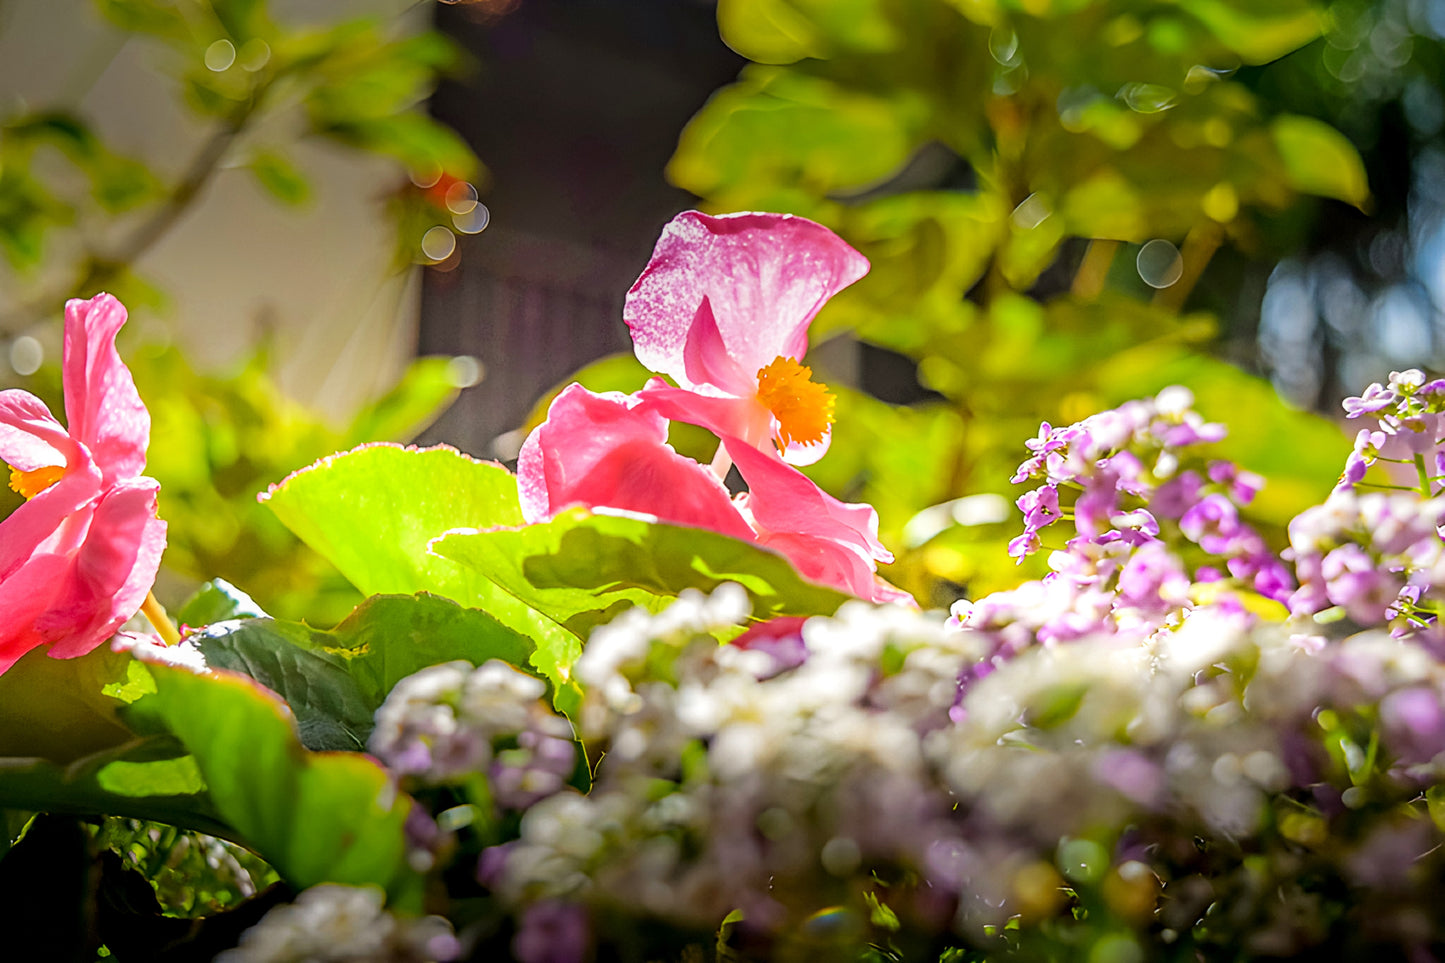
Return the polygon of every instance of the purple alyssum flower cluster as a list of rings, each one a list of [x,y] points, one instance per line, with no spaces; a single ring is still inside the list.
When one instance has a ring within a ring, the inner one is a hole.
[[[1159,631],[1174,628],[1191,612],[1202,585],[1242,589],[1283,602],[1295,586],[1286,567],[1242,515],[1264,480],[1227,460],[1208,457],[1208,446],[1225,438],[1225,428],[1197,414],[1189,391],[1175,385],[1151,399],[1133,401],[1060,429],[1044,423],[1037,438],[1025,442],[1032,455],[1020,465],[1012,480],[1042,482],[1016,501],[1024,516],[1024,532],[1010,543],[1010,554],[1020,559],[1039,550],[1057,523],[1068,523],[1073,533],[1048,557],[1049,576],[976,601],[962,600],[953,607],[955,621],[993,638],[993,655],[970,672],[976,678],[1028,645],[1047,645],[1107,634],[1124,643],[1140,643]]]

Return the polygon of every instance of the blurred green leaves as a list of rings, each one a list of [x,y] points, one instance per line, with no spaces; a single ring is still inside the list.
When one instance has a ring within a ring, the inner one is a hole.
[[[809,471],[837,495],[878,503],[883,537],[900,558],[889,577],[935,603],[993,588],[1013,576],[997,566],[1015,521],[954,523],[919,545],[903,537],[910,520],[927,510],[944,519],[960,496],[991,493],[1014,498],[1008,478],[1041,420],[1065,424],[1110,404],[1163,387],[1156,375],[1167,371],[1195,389],[1205,413],[1224,420],[1234,411],[1210,406],[1248,398],[1259,435],[1308,434],[1322,455],[1279,465],[1267,447],[1240,442],[1236,454],[1257,471],[1270,467],[1275,492],[1256,509],[1274,525],[1328,491],[1344,451],[1335,429],[1284,408],[1266,387],[1205,361],[1215,336],[1212,318],[1180,312],[1199,273],[1222,244],[1256,251],[1270,219],[1312,195],[1367,207],[1370,197],[1360,158],[1342,134],[1314,119],[1272,112],[1239,78],[1239,69],[1271,61],[1319,37],[1327,24],[1320,6],[1306,0],[1044,0],[848,0],[722,0],[717,15],[724,40],[755,63],[711,98],[684,130],[667,175],[714,210],[783,210],[822,220],[870,257],[872,272],[829,304],[815,324],[814,342],[840,333],[904,356],[930,396],[909,407],[888,406],[860,391],[840,398],[833,454]],[[1178,270],[1164,278],[1134,269],[1140,246],[1158,238],[1179,250]]]
[[[467,180],[482,175],[481,164],[456,134],[417,109],[443,72],[462,68],[460,52],[440,35],[409,29],[401,19],[352,18],[324,26],[288,26],[272,17],[267,0],[199,0],[182,4],[161,0],[94,0],[94,9],[127,39],[144,41],[180,99],[212,128],[183,164],[165,156],[125,156],[112,150],[71,104],[0,114],[0,252],[20,284],[14,295],[20,306],[0,322],[10,332],[54,313],[68,296],[88,296],[101,288],[123,289],[132,266],[225,167],[245,167],[265,192],[288,206],[302,203],[310,196],[310,181],[292,158],[295,144],[314,137],[396,160],[399,166],[426,177],[441,171]],[[397,211],[399,229],[407,228],[425,200],[409,194]],[[413,263],[415,239],[408,237],[398,246],[400,267]],[[74,261],[65,272],[50,258],[58,250]],[[133,214],[123,232],[112,221],[123,212]]]

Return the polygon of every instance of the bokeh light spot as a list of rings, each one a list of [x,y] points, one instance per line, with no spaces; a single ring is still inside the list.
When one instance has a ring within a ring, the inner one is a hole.
[[[44,360],[44,349],[41,343],[33,337],[26,335],[15,338],[11,344],[9,352],[9,363],[13,370],[21,376],[29,376],[39,370]]]
[[[471,387],[481,382],[485,376],[485,367],[478,358],[468,355],[459,355],[451,359],[448,365],[447,374],[452,385],[459,389]]]
[[[453,215],[465,215],[474,209],[477,205],[477,192],[474,186],[468,182],[458,181],[448,188],[445,195],[445,206]]]
[[[421,245],[424,256],[433,261],[442,261],[451,255],[456,248],[456,238],[452,231],[444,226],[438,225],[429,229],[423,237]]]
[[[490,210],[483,204],[476,202],[468,212],[454,214],[452,219],[455,230],[465,234],[478,234],[485,230],[490,222]]]
[[[214,72],[221,72],[229,69],[236,60],[236,48],[230,40],[220,39],[209,45],[204,53],[204,62],[207,68]]]
[[[271,55],[271,49],[267,43],[259,38],[253,38],[242,45],[237,58],[242,68],[249,72],[259,71],[269,62]]]
[[[1183,275],[1183,260],[1178,250],[1171,242],[1161,239],[1155,239],[1148,242],[1141,247],[1136,260],[1136,266],[1141,279],[1151,287],[1158,289],[1166,288],[1176,283]]]

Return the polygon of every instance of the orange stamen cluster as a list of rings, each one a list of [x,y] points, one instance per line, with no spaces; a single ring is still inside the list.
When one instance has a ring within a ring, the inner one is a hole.
[[[758,398],[779,422],[779,437],[785,449],[790,443],[813,444],[823,439],[834,420],[835,396],[822,385],[812,381],[810,368],[787,356],[780,356],[758,371]]]
[[[9,485],[11,489],[28,499],[33,498],[59,481],[65,475],[65,466],[44,466],[25,472],[11,468]]]

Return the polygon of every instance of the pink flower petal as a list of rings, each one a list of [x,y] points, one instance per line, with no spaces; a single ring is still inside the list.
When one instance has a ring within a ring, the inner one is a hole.
[[[863,557],[886,563],[894,559],[877,537],[878,520],[875,510],[867,504],[843,502],[829,495],[796,469],[735,439],[725,438],[724,443],[754,496],[749,503],[757,527],[764,532],[789,532],[823,536],[851,546]]]
[[[5,582],[37,554],[72,554],[83,541],[89,525],[89,508],[101,492],[99,472],[87,459],[79,469],[70,471],[57,483],[16,508],[0,525],[0,582]],[[14,622],[8,609],[0,607],[0,612],[6,612],[6,620]]]
[[[724,443],[751,491],[740,498],[751,513],[760,544],[785,556],[804,577],[873,601],[911,601],[911,597],[877,578],[875,574],[877,562],[891,562],[893,557],[877,538],[877,513],[868,505],[841,502],[819,489],[815,483],[790,466],[735,439],[725,438]]]
[[[752,541],[752,531],[732,503],[720,480],[697,462],[679,455],[666,443],[667,421],[659,414],[643,409],[622,393],[595,394],[574,383],[553,401],[546,421],[529,435],[519,455],[517,473],[523,515],[531,522],[543,521],[569,505],[613,508],[652,515],[665,522],[708,529]]]
[[[0,390],[0,460],[23,472],[49,466],[64,466],[74,460],[78,447],[41,400],[20,389]]]
[[[867,273],[867,260],[830,230],[811,221],[788,215],[745,213],[714,217],[691,210],[678,216],[664,229],[646,269],[628,293],[624,311],[639,360],[649,369],[669,375],[686,388],[697,386],[688,376],[688,338],[704,299],[708,301],[718,334],[716,342],[699,336],[694,347],[708,358],[693,357],[693,371],[718,371],[730,362],[751,376],[781,355],[800,359],[807,349],[807,326],[829,298]]]
[[[144,469],[151,419],[139,396],[130,373],[121,360],[114,343],[117,333],[126,320],[126,311],[119,301],[105,293],[86,301],[72,300],[66,304],[63,371],[66,410],[70,435],[90,451],[106,482],[138,476]]]
[[[733,437],[754,446],[767,445],[774,432],[773,418],[770,412],[753,398],[708,395],[681,388],[671,387],[660,379],[653,379],[636,395],[641,409],[652,412],[665,419],[700,426],[722,437]]]
[[[756,395],[758,384],[757,371],[745,371],[730,355],[720,333],[708,299],[705,295],[688,330],[683,353],[685,383],[695,386],[712,386],[729,395],[744,397]]]
[[[4,672],[28,652],[47,641],[34,628],[35,621],[46,611],[64,578],[69,559],[62,555],[42,555],[35,558],[13,575],[0,582],[0,610],[6,614],[0,626],[0,673]]]
[[[48,654],[56,659],[83,655],[107,639],[140,608],[155,579],[165,544],[166,524],[156,517],[157,482],[147,478],[135,478],[113,485],[97,501],[84,543],[71,557],[49,607],[34,623],[35,632],[52,645]]]

